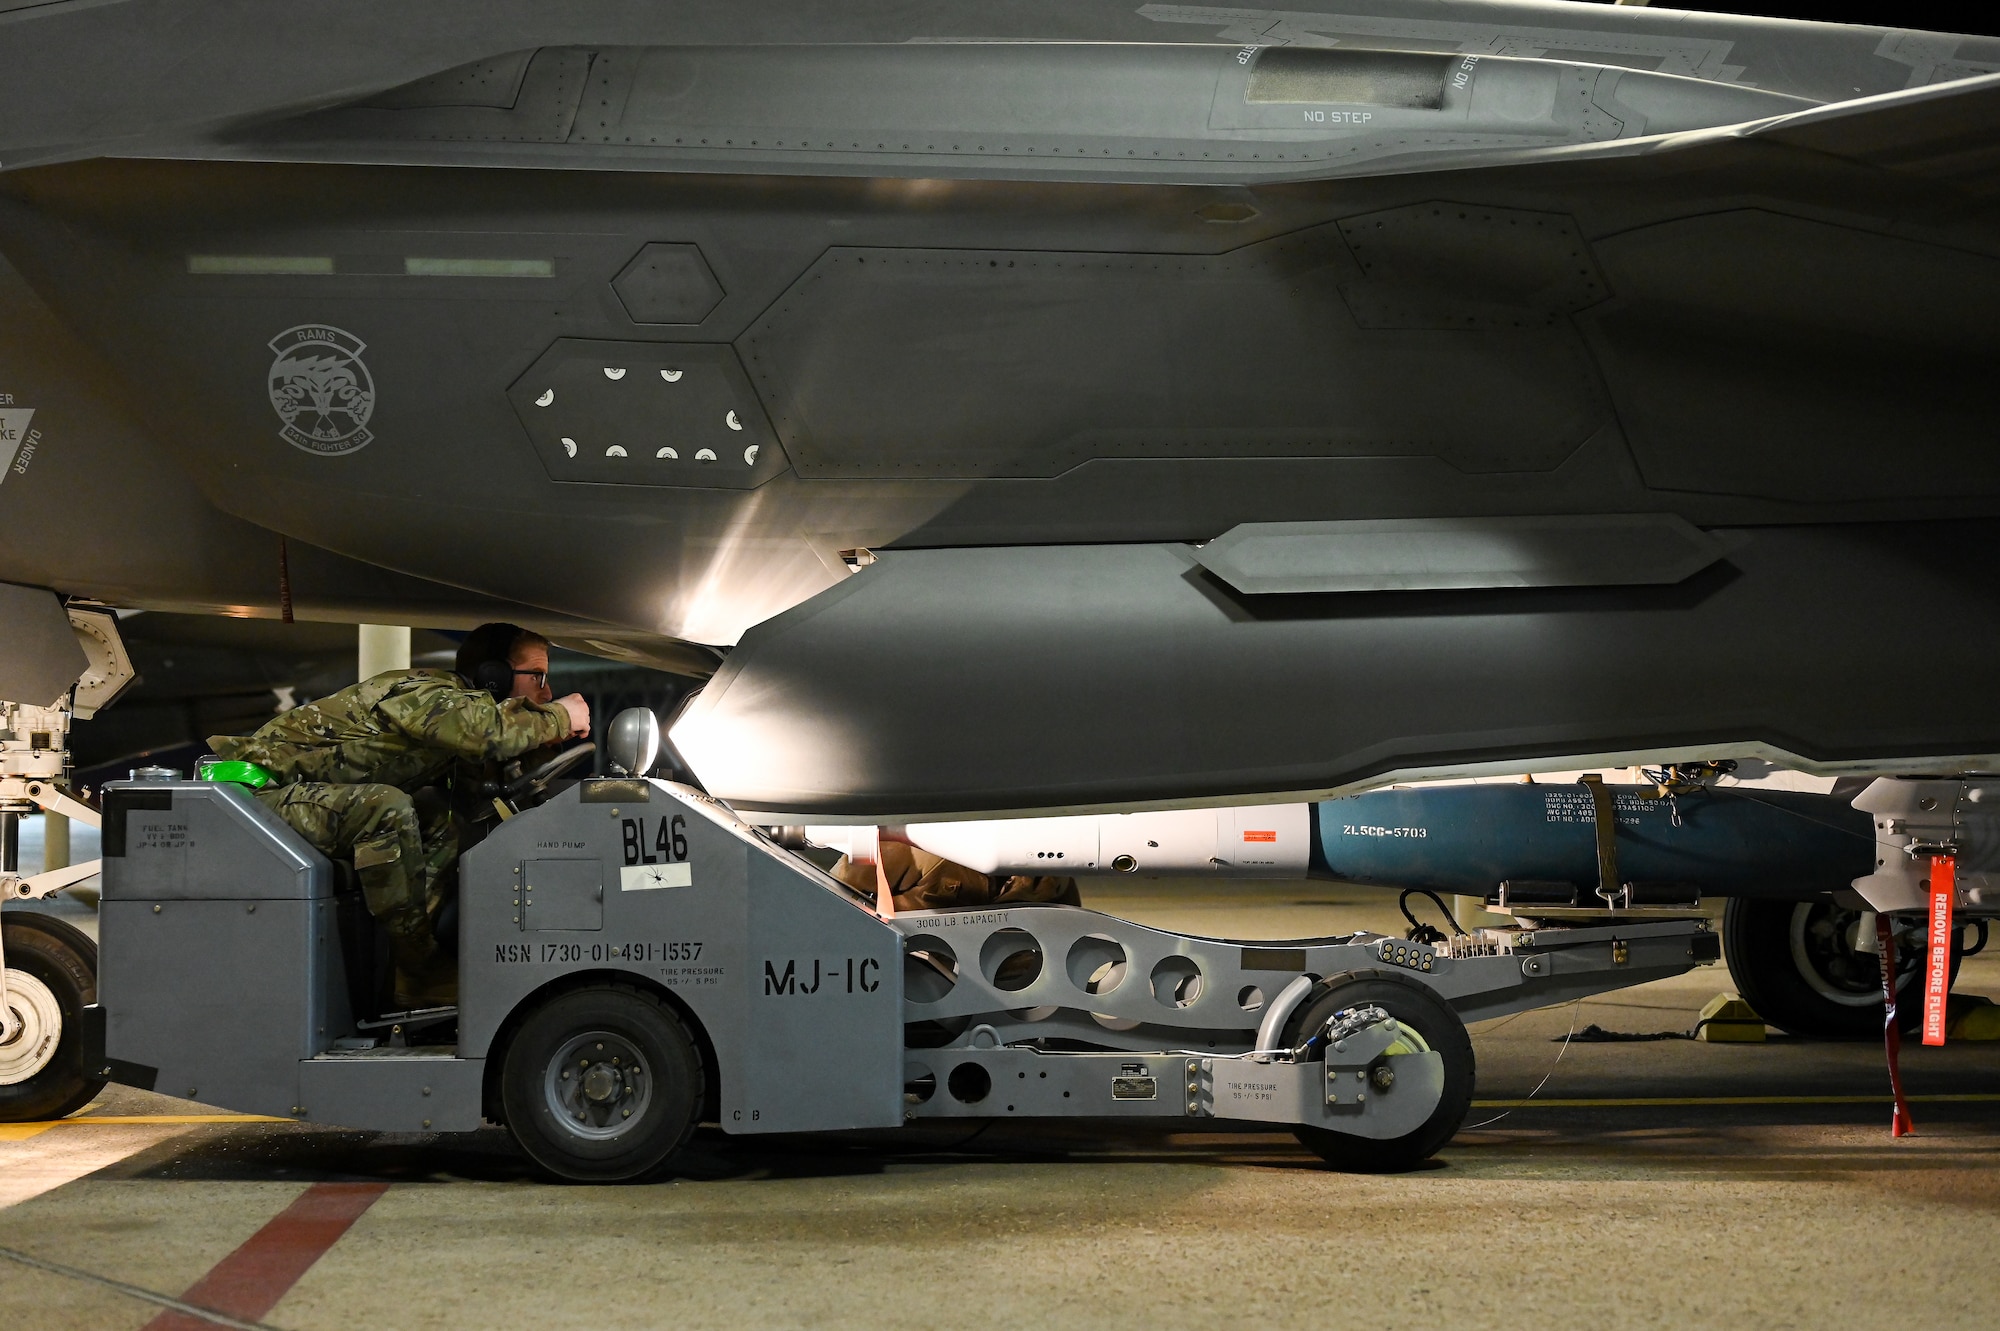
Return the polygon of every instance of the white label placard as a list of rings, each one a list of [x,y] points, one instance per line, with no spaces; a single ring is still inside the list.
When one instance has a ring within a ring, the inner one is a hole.
[[[621,869],[621,890],[628,892],[692,886],[691,864],[685,862],[676,863],[648,864],[625,866]]]

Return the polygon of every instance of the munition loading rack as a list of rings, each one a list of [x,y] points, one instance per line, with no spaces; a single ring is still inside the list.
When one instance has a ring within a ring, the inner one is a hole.
[[[77,1019],[92,1047],[81,1071],[242,1111],[384,1130],[463,1130],[502,1120],[534,1159],[561,1177],[610,1181],[660,1168],[703,1120],[735,1133],[881,1128],[941,1117],[1227,1118],[1289,1127],[1333,1162],[1377,1169],[1415,1162],[1449,1139],[1470,1103],[1472,1064],[1463,1023],[1680,973],[1718,955],[1717,938],[1698,920],[1498,932],[1442,948],[1366,933],[1278,942],[1194,938],[1063,905],[877,915],[873,905],[698,791],[657,780],[590,780],[504,823],[461,862],[461,1002],[455,1013],[368,1014],[334,867],[238,786],[176,780],[117,783],[107,788],[100,1005]]]

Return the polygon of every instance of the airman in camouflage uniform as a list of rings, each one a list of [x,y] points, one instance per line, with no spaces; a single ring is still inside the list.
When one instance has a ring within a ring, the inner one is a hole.
[[[281,714],[247,737],[212,737],[208,742],[221,758],[258,763],[277,778],[256,796],[325,855],[353,858],[369,910],[388,930],[402,975],[415,977],[434,969],[438,946],[431,930],[432,889],[458,849],[447,808],[421,816],[411,794],[444,778],[456,763],[505,762],[572,734],[572,713],[546,696],[546,643],[541,644],[541,698],[515,696],[502,700],[448,670],[387,671],[315,702]]]

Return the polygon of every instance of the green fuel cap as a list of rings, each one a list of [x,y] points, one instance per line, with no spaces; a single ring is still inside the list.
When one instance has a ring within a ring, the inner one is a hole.
[[[197,768],[197,779],[202,781],[229,782],[245,785],[255,791],[273,783],[275,775],[252,761],[214,760],[200,763]]]

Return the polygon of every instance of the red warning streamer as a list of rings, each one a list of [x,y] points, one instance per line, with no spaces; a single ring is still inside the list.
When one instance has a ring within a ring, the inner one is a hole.
[[[1912,1134],[1914,1129],[1900,1075],[1899,1061],[1901,1040],[1898,1013],[1896,980],[1898,973],[1893,925],[1889,915],[1882,913],[1876,915],[1879,955],[1885,1002],[1885,1050],[1893,1097],[1892,1138]]]
[[[1943,1046],[1946,1042],[1947,1001],[1950,984],[1950,957],[1955,899],[1955,856],[1941,855],[1933,858],[1930,885],[1928,954],[1925,977],[1925,994],[1923,1024],[1923,1043],[1927,1046]]]

